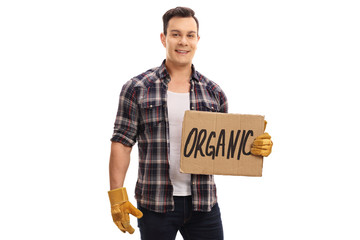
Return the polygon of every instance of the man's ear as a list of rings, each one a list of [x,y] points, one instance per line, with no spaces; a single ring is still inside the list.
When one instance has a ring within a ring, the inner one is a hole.
[[[161,33],[160,36],[161,41],[164,47],[166,48],[166,37],[164,33]]]

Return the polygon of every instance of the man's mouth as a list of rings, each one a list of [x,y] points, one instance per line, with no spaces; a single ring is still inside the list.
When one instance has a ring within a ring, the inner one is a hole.
[[[182,54],[186,54],[190,51],[182,50],[175,50],[177,53]]]

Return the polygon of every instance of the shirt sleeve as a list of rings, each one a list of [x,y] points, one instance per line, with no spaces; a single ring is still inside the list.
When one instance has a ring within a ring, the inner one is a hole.
[[[220,102],[220,112],[224,113],[228,113],[228,103],[227,98],[225,94],[221,89],[218,94]]]
[[[136,90],[134,86],[136,82],[134,80],[130,80],[124,84],[121,91],[119,101],[118,109],[117,114],[114,125],[114,131],[112,136],[111,141],[115,142],[119,142],[127,146],[132,146],[136,143],[138,123],[138,108],[137,101]]]

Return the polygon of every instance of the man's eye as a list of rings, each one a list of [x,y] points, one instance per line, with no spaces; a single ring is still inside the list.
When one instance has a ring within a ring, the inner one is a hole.
[[[189,38],[194,38],[196,36],[192,35],[188,35]]]
[[[175,37],[179,36],[180,35],[175,33],[173,34],[171,35]]]

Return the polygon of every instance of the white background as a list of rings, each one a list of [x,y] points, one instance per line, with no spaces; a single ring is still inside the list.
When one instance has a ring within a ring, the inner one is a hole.
[[[176,6],[188,6],[194,9],[200,22],[200,40],[194,62],[196,69],[219,84],[226,93],[229,101],[229,113],[265,114],[268,124],[267,131],[273,136],[273,153],[264,161],[263,178],[216,176],[218,196],[226,239],[360,239],[359,155],[359,88],[355,83],[360,80],[360,8],[356,1],[342,0],[262,1],[173,1],[82,1],[78,0],[46,1],[9,1],[0,2],[0,102],[1,106],[0,143],[0,197],[1,239],[140,239],[138,230],[132,235],[121,233],[112,222],[108,197],[108,163],[111,137],[121,86],[128,79],[150,68],[160,65],[166,54],[159,37],[162,30],[162,16],[165,11]],[[134,204],[133,194],[137,171],[137,150],[135,146],[125,185]],[[132,218],[132,225],[136,227],[136,219]]]

